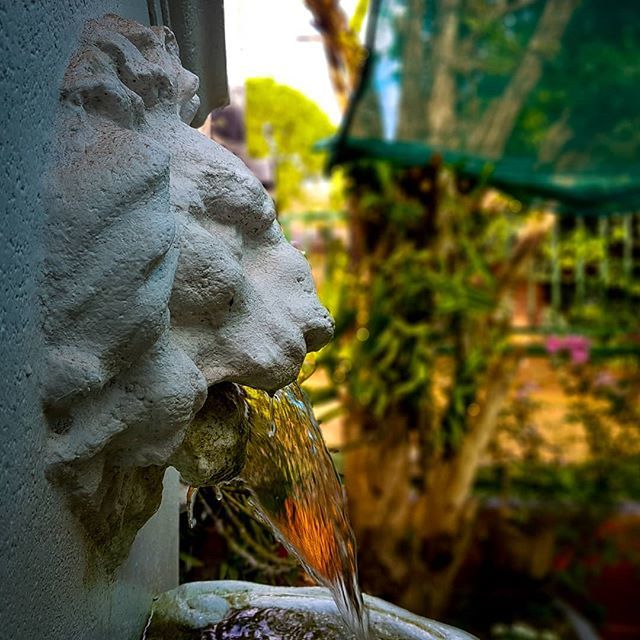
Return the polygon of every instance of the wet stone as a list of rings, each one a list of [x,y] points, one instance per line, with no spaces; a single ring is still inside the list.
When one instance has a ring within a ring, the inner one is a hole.
[[[234,610],[218,623],[193,638],[200,640],[351,640],[355,637],[345,626],[337,621],[336,617],[324,614],[288,610],[276,608],[258,608],[254,607],[241,610]],[[379,640],[395,640],[395,636],[386,633],[381,629],[374,637]]]

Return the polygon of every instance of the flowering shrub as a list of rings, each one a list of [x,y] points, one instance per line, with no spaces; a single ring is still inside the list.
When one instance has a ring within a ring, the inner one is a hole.
[[[568,355],[573,365],[581,365],[585,364],[589,361],[591,342],[587,337],[579,335],[553,336],[548,337],[545,343],[545,348],[548,353],[553,356],[564,354]]]

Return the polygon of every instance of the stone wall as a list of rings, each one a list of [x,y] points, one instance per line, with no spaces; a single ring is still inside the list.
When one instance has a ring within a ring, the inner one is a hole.
[[[177,585],[177,478],[174,471],[165,480],[165,504],[139,534],[129,558],[116,575],[108,579],[94,563],[81,526],[68,510],[64,496],[45,479],[47,431],[41,408],[41,383],[44,378],[38,295],[44,217],[43,182],[51,152],[59,91],[65,69],[86,20],[111,12],[144,22],[149,19],[145,0],[16,0],[0,5],[0,56],[2,68],[0,79],[2,168],[1,172],[2,224],[0,232],[0,333],[1,337],[0,452],[0,580],[2,595],[0,637],[16,640],[43,637],[53,640],[127,640],[140,637],[152,594]]]
[[[0,458],[2,489],[0,552],[3,635],[19,640],[43,636],[50,640],[130,640],[140,638],[153,596],[177,583],[177,469],[191,485],[214,484],[237,474],[243,465],[248,431],[241,384],[271,392],[295,380],[307,352],[321,348],[331,338],[333,321],[317,299],[307,260],[284,239],[269,195],[239,159],[189,126],[199,106],[198,78],[182,66],[174,35],[165,27],[147,28],[148,4],[140,0],[19,2],[0,10],[3,73],[0,90],[4,107],[2,192],[5,204],[0,259],[4,292],[0,304],[3,385],[1,395],[3,449]],[[214,82],[202,92],[206,104],[219,104]]]

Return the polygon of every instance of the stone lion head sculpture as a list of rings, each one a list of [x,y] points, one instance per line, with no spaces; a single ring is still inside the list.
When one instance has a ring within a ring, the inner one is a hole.
[[[48,362],[43,404],[51,431],[50,478],[63,488],[97,548],[114,566],[125,556],[137,531],[159,506],[164,470],[174,464],[189,483],[204,484],[235,475],[242,464],[246,439],[245,411],[238,384],[274,391],[295,379],[306,353],[321,347],[331,338],[332,320],[317,299],[306,259],[283,238],[270,197],[239,159],[188,125],[198,106],[196,77],[181,66],[174,37],[167,28],[151,28],[111,15],[88,23],[64,76],[53,169],[48,177],[49,211],[43,286],[44,330]]]

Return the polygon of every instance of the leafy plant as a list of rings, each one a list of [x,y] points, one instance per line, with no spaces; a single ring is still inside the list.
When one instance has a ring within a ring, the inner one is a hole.
[[[347,178],[351,243],[348,253],[335,244],[325,277],[336,322],[336,341],[322,352],[316,362],[328,372],[344,408],[347,442],[342,457],[354,526],[367,555],[362,569],[366,587],[422,611],[442,606],[468,540],[473,483],[480,460],[494,430],[498,411],[508,391],[514,358],[506,349],[511,315],[509,295],[527,257],[545,235],[544,217],[526,212],[512,200],[488,191],[480,184],[465,184],[437,165],[405,170],[383,162],[365,162],[352,166]],[[386,576],[383,586],[375,576]]]
[[[276,200],[280,210],[286,210],[296,198],[301,195],[303,185],[307,180],[321,177],[324,163],[324,154],[314,151],[313,147],[318,141],[332,135],[335,129],[328,117],[314,102],[295,89],[278,83],[270,78],[253,78],[246,81],[246,103],[245,110],[248,153],[255,158],[271,157],[275,165]]]

